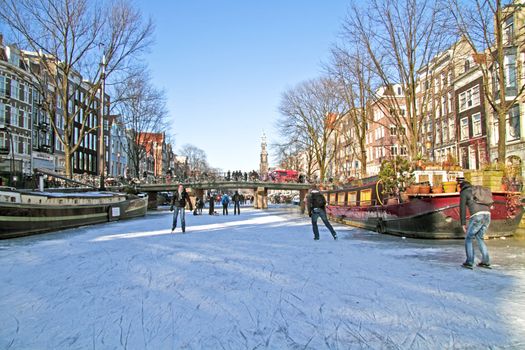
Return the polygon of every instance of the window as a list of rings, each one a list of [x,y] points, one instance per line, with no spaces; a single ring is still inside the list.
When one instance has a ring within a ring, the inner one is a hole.
[[[390,152],[392,156],[397,156],[398,154],[398,146],[396,145],[394,145],[390,147]]]
[[[0,125],[4,126],[6,123],[6,105],[0,102]]]
[[[361,190],[360,193],[360,205],[362,206],[366,206],[371,204],[372,192],[371,188],[366,190]]]
[[[470,62],[467,58],[467,60],[465,60],[464,65],[464,72],[467,72],[470,68]]]
[[[460,94],[459,99],[459,110],[462,111],[466,109],[466,92],[464,92]]]
[[[447,121],[446,120],[442,120],[442,125],[443,143],[444,143],[448,142],[449,138],[449,134]]]
[[[0,96],[5,96],[6,89],[5,84],[6,86],[6,78],[4,76],[0,76]]]
[[[20,100],[24,102],[28,102],[26,96],[27,98],[25,91],[26,91],[25,86],[23,83],[19,83],[19,90],[18,95]]]
[[[396,126],[390,126],[390,135],[392,136],[396,136],[397,134],[397,130]]]
[[[514,21],[512,16],[506,20],[503,26],[503,30],[504,42],[507,44],[511,44],[514,39]]]
[[[477,113],[472,116],[472,120],[473,136],[479,136],[482,134],[481,121],[481,114],[479,113]]]
[[[347,197],[348,195],[348,205],[353,206],[357,205],[356,204],[357,194],[357,192],[348,192]]]
[[[336,203],[337,197],[336,199],[337,194],[335,193],[329,193],[328,196],[328,204],[331,205],[335,205]]]
[[[444,94],[441,98],[441,115],[446,115],[447,113],[447,102],[446,97]]]
[[[24,127],[24,114],[25,114],[23,110],[21,109],[19,109],[18,114],[18,126],[22,128]]]
[[[8,138],[5,132],[0,132],[0,148],[2,151],[7,153],[9,149],[9,146],[7,138]]]
[[[5,78],[5,96],[10,97],[11,95],[11,79],[7,78]]]
[[[375,140],[379,140],[384,137],[384,128],[382,126],[378,127],[375,131]]]
[[[505,79],[506,87],[509,88],[515,88],[516,86],[516,56],[514,55],[507,55],[509,56],[505,56]]]
[[[505,141],[512,141],[520,139],[520,116],[519,105],[514,105],[510,110],[508,114],[507,121],[508,122],[507,127],[507,140]]]
[[[465,110],[479,105],[480,103],[480,96],[479,85],[477,85],[473,87],[461,93],[460,93],[459,97],[460,103],[459,108],[460,112]]]
[[[468,118],[462,118],[460,121],[460,140],[464,140],[468,139],[469,135],[468,120]]]
[[[400,151],[400,155],[405,156],[408,154],[407,151],[407,147],[405,146],[401,146]]]
[[[19,94],[18,81],[14,80],[12,80],[11,83],[11,90],[12,94],[11,96],[16,99],[19,99]]]

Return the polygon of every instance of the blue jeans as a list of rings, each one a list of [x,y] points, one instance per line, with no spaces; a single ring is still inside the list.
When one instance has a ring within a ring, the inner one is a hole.
[[[237,212],[238,215],[240,215],[240,202],[236,202],[238,201],[234,202],[234,216]]]
[[[183,232],[185,232],[185,208],[183,207],[175,207],[174,210],[173,219],[172,230],[174,230],[176,228],[177,224],[177,219],[180,212],[181,220],[181,227]]]
[[[473,239],[476,238],[482,257],[481,262],[485,264],[489,264],[490,260],[488,251],[483,239],[484,235],[487,230],[490,223],[490,214],[481,214],[475,215],[470,218],[466,234],[465,241],[465,249],[467,258],[465,263],[472,265],[474,264],[474,256]]]
[[[318,218],[320,217],[325,225],[329,230],[334,238],[337,237],[336,233],[331,224],[329,223],[325,210],[319,208],[315,208],[312,210],[312,214],[311,218],[314,235],[314,239],[319,239],[319,232],[318,228],[317,223]]]

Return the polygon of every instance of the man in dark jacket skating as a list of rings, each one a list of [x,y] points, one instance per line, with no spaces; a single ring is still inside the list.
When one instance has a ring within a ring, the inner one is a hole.
[[[189,196],[182,184],[180,184],[177,191],[174,192],[171,206],[170,211],[175,210],[173,216],[172,232],[174,231],[177,225],[177,219],[180,213],[181,220],[181,224],[182,232],[185,233],[185,207],[187,203],[192,211],[193,207]]]
[[[309,195],[307,203],[309,216],[311,217],[311,219],[314,235],[314,240],[319,240],[319,232],[318,228],[317,223],[318,218],[320,217],[325,225],[329,230],[333,236],[334,240],[337,240],[337,234],[328,220],[325,208],[326,204],[326,201],[324,197],[317,188],[313,188]]]
[[[240,207],[241,195],[237,192],[239,191],[235,191],[234,195],[232,196],[232,200],[234,203],[234,215],[240,215]]]
[[[490,260],[489,253],[483,238],[490,224],[491,219],[490,206],[478,203],[474,199],[472,191],[472,185],[463,178],[458,178],[458,182],[460,185],[460,219],[463,231],[466,233],[465,242],[466,260],[462,265],[463,267],[471,269],[474,263],[474,257],[473,240],[475,237],[482,256],[482,259],[478,266],[488,268],[490,267]],[[470,215],[468,226],[466,224],[466,208],[468,207]]]

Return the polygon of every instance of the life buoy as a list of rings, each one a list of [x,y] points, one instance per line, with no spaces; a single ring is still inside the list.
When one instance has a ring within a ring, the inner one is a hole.
[[[382,205],[383,205],[383,200],[382,202],[381,197],[379,191],[379,185],[382,180],[380,178],[376,183],[376,197],[378,201],[379,204]]]

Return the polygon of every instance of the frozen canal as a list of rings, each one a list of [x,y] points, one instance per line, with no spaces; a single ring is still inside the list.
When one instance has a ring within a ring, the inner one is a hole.
[[[0,242],[0,349],[430,349],[525,349],[525,243],[512,240],[488,241],[495,269],[464,270],[460,266],[464,256],[463,241],[426,241],[406,240],[336,225],[340,240],[334,241],[321,223],[321,241],[314,241],[308,219],[283,208],[264,211],[244,209],[241,216],[187,216],[187,233],[170,234],[171,212],[155,212],[142,219],[107,224]]]

